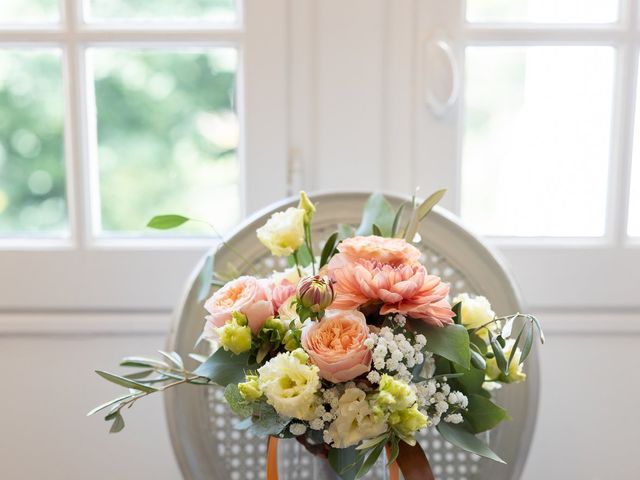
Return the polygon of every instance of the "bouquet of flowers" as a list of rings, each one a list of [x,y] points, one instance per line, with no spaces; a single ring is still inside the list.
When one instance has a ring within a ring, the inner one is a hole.
[[[201,340],[209,343],[211,356],[191,355],[200,365],[188,371],[177,352],[160,352],[163,358],[126,357],[121,366],[141,369],[123,376],[97,370],[103,378],[129,389],[125,394],[96,408],[90,414],[107,409],[106,421],[112,421],[111,432],[119,432],[124,426],[121,411],[145,396],[183,384],[222,386],[228,407],[242,419],[234,427],[268,437],[274,442],[279,438],[295,438],[311,452],[327,458],[336,473],[345,480],[365,476],[385,450],[390,468],[421,469],[425,479],[433,478],[428,461],[416,441],[416,432],[433,427],[448,441],[470,452],[502,461],[476,434],[490,430],[509,417],[506,411],[492,401],[492,390],[524,380],[523,364],[531,350],[535,335],[544,340],[540,324],[534,316],[518,313],[497,318],[487,298],[463,294],[449,300],[449,286],[421,264],[421,252],[412,244],[420,223],[445,192],[440,190],[422,203],[411,202],[409,215],[403,215],[406,204],[395,211],[384,197],[374,194],[366,204],[360,228],[345,226],[328,238],[319,256],[315,256],[311,236],[315,206],[302,191],[298,207],[275,213],[257,232],[258,239],[277,257],[287,257],[291,267],[262,279],[247,275],[212,282],[218,288],[204,304],[206,314]],[[170,215],[152,218],[149,226],[168,229],[189,220],[185,217]],[[523,325],[512,339],[515,323]]]

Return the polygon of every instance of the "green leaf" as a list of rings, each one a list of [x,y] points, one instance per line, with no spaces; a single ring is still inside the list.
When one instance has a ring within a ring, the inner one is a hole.
[[[535,324],[539,332],[539,337],[542,344],[546,343],[545,342],[545,338],[543,330],[540,321],[534,316],[530,317]]]
[[[253,405],[242,396],[238,388],[238,384],[231,383],[225,387],[224,397],[232,411],[241,417],[247,417],[252,415],[253,411]]]
[[[361,478],[372,468],[382,452],[385,446],[383,442],[374,447],[371,451],[362,464],[358,470],[356,478]]]
[[[371,448],[377,445],[382,442],[386,442],[387,438],[388,440],[389,434],[385,433],[383,434],[368,440],[364,441],[359,445],[356,448],[356,450],[366,450]]]
[[[185,223],[191,219],[180,215],[168,214],[170,215],[163,215],[155,216],[148,222],[147,227],[158,229],[162,229],[162,230],[175,228]]]
[[[484,357],[478,352],[472,349],[470,352],[471,358],[471,362],[472,366],[478,369],[483,371],[486,370],[486,361]],[[478,348],[473,344],[471,344],[473,347]]]
[[[148,393],[156,392],[158,390],[153,387],[139,383],[121,376],[102,371],[96,370],[95,372],[103,378],[111,382],[127,388],[131,388],[137,390]]]
[[[391,453],[389,458],[388,459],[387,463],[387,467],[393,463],[397,458],[399,454],[399,441],[397,437],[396,436],[392,436],[391,441]]]
[[[372,226],[372,231],[373,235],[381,237],[383,237],[382,231],[378,225],[374,223]]]
[[[454,385],[460,385],[460,389],[466,393],[464,394],[476,393],[480,394],[484,391],[482,387],[485,377],[485,370],[483,369],[474,368],[464,369],[458,365],[453,364],[454,373],[462,373],[463,375],[455,379]],[[453,378],[452,376],[447,378]]]
[[[320,268],[327,264],[335,251],[337,241],[339,233],[335,232],[331,235],[330,235],[325,244],[321,253],[320,262]]]
[[[253,406],[253,422],[249,429],[254,435],[261,436],[276,435],[283,431],[291,420],[280,416],[273,407],[264,402],[255,402]]]
[[[454,312],[455,316],[453,318],[454,323],[458,325],[462,325],[462,313],[461,315],[462,302],[458,302],[450,309]]]
[[[497,338],[489,331],[489,339],[492,351],[495,356],[497,366],[503,374],[507,375],[508,371],[508,367],[507,360],[500,344]]]
[[[504,420],[509,419],[507,411],[494,403],[489,399],[483,396],[474,394],[467,395],[469,401],[468,410],[462,414],[471,427],[474,433],[479,433],[492,429]]]
[[[510,366],[515,355],[526,326],[526,324],[522,326],[522,327],[515,340],[510,353],[508,360],[508,367]]]
[[[210,291],[213,278],[213,255],[208,255],[204,262],[203,267],[198,276],[197,281],[198,286],[197,289],[198,293],[197,297],[199,302],[203,302],[208,296]]]
[[[182,370],[184,369],[184,365],[181,357],[175,352],[166,352],[161,350],[157,351],[166,359],[177,368],[177,369]]]
[[[125,425],[124,419],[123,418],[119,411],[118,411],[116,415],[114,416],[114,420],[110,429],[110,433],[117,433],[124,429]]]
[[[523,345],[522,352],[520,359],[520,364],[524,363],[524,362],[530,353],[533,341],[533,331],[534,327],[532,323],[528,323]]]
[[[233,428],[236,430],[246,430],[250,428],[253,424],[253,419],[252,417],[248,417],[234,424]]]
[[[256,365],[249,365],[249,353],[247,352],[237,355],[220,348],[214,353],[194,371],[196,375],[207,378],[217,384],[225,387],[231,383],[239,383],[245,381],[245,371],[258,366]]]
[[[464,424],[452,424],[445,422],[440,422],[436,428],[443,438],[450,443],[467,451],[496,461],[500,463],[506,463],[496,454],[481,440],[477,438],[474,434],[470,432]]]
[[[482,355],[486,354],[487,350],[487,345],[484,339],[483,339],[478,335],[474,332],[468,331],[469,335],[470,341],[478,350]]]
[[[410,242],[412,241],[416,234],[421,221],[428,215],[433,208],[442,198],[446,192],[446,188],[435,192],[426,199],[421,205],[416,208],[405,233],[405,239]]]
[[[356,232],[354,227],[352,225],[346,224],[338,224],[338,228],[339,238],[341,240],[352,237],[354,236]]]
[[[329,463],[335,472],[339,475],[342,480],[354,480],[364,458],[359,457],[355,447],[352,446],[347,448],[330,448],[328,454],[328,459]]]
[[[123,377],[132,380],[146,379],[150,375],[155,372],[153,371],[155,370],[142,370],[144,371],[140,371],[129,374],[123,375]]]
[[[398,228],[400,220],[401,220],[402,214],[406,205],[406,201],[405,203],[401,204],[396,213],[394,219],[392,226],[391,233],[391,237],[395,237],[398,232]]]
[[[462,366],[465,370],[470,368],[470,355],[469,336],[465,327],[454,324],[449,324],[443,327],[439,327],[428,325],[419,320],[414,320],[412,324],[415,330],[424,335],[427,340],[426,349],[435,354],[443,357]]]
[[[514,322],[517,316],[518,315],[513,315],[506,320],[502,328],[501,333],[500,335],[504,338],[509,338],[511,335]]]
[[[373,225],[376,224],[379,228],[383,236],[390,236],[395,214],[391,205],[385,197],[379,193],[375,193],[370,196],[365,204],[363,214],[362,221],[357,231],[357,235],[371,235],[373,231]]]
[[[131,398],[135,394],[127,394],[109,401],[102,404],[97,407],[96,407],[89,412],[88,411],[87,416],[90,416],[106,408],[116,404],[124,400]]]
[[[119,365],[125,367],[144,368],[161,369],[166,369],[170,367],[167,364],[159,360],[142,357],[125,357]]]

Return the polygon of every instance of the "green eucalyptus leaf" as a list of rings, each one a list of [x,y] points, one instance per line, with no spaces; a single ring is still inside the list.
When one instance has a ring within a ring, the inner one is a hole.
[[[539,337],[542,344],[546,343],[545,342],[545,338],[543,330],[540,322],[535,316],[531,316],[531,319],[535,324],[539,332]]]
[[[390,236],[395,214],[391,205],[385,197],[379,193],[373,193],[368,199],[365,204],[363,214],[362,221],[357,231],[357,235],[371,235],[373,231],[373,225],[376,224],[379,228],[383,236]]]
[[[321,253],[320,262],[320,268],[321,268],[328,263],[332,256],[335,251],[336,245],[338,238],[339,232],[334,232],[327,240],[325,244]]]
[[[501,372],[506,375],[508,372],[508,367],[507,360],[500,344],[496,337],[489,331],[489,337],[491,348],[496,360],[496,363]]]
[[[110,429],[110,433],[117,433],[123,430],[125,426],[125,423],[123,418],[119,411],[118,411],[114,418],[112,425]]]
[[[380,443],[372,449],[358,470],[356,477],[357,479],[361,478],[368,473],[380,456],[385,446],[385,443]]]
[[[245,381],[245,371],[257,368],[255,364],[249,365],[249,352],[236,355],[229,351],[220,348],[214,353],[194,371],[196,375],[207,378],[217,384],[225,387],[231,383],[239,383]]]
[[[523,344],[520,360],[521,365],[526,359],[529,355],[531,350],[534,336],[533,333],[534,327],[532,322],[528,322],[524,339]]]
[[[342,480],[355,480],[358,471],[363,460],[363,458],[358,456],[358,453],[354,446],[344,448],[330,448],[328,454],[328,459],[329,463],[338,476],[339,475]]]
[[[185,223],[191,219],[180,215],[170,214],[168,215],[163,215],[155,216],[148,222],[147,227],[158,229],[162,229],[162,230],[175,228]]]
[[[167,359],[170,364],[174,365],[177,369],[182,370],[184,369],[184,364],[180,356],[175,352],[166,352],[161,350],[157,351],[166,359]]]
[[[494,460],[500,463],[506,463],[495,453],[481,440],[468,430],[464,423],[460,424],[452,424],[445,422],[440,422],[436,428],[443,438],[452,444],[461,448],[466,451]]]
[[[250,416],[236,423],[235,423],[233,428],[236,430],[246,430],[250,428],[253,424],[253,418]]]
[[[103,378],[111,382],[124,387],[133,389],[148,393],[156,392],[158,390],[155,388],[126,378],[121,376],[98,370],[94,371]]]
[[[489,399],[481,395],[473,394],[468,394],[469,403],[466,412],[463,412],[464,419],[468,422],[474,433],[478,433],[493,429],[496,426],[503,421],[510,418],[507,413],[507,411],[494,403]]]
[[[283,431],[289,423],[290,419],[280,416],[273,407],[264,402],[254,402],[253,407],[253,422],[249,429],[254,435],[261,436],[276,435]]]
[[[398,232],[398,228],[404,209],[406,205],[406,201],[405,203],[401,204],[397,211],[396,212],[392,226],[391,233],[391,237],[395,237]]]
[[[384,236],[379,226],[378,225],[374,223],[372,226],[372,231],[373,235],[377,236],[382,237]]]
[[[247,417],[252,415],[253,411],[253,405],[242,396],[239,390],[238,385],[234,383],[230,383],[225,388],[224,397],[232,411],[241,417]]]
[[[196,281],[198,286],[197,289],[198,293],[197,297],[199,303],[203,302],[208,296],[210,291],[213,280],[213,268],[214,260],[213,255],[208,255],[205,260],[202,268],[200,272]]]
[[[416,331],[425,335],[427,342],[426,347],[427,351],[434,353],[462,366],[465,370],[470,368],[470,355],[469,336],[465,327],[461,325],[452,324],[448,324],[442,327],[437,327],[429,325],[419,320],[413,320],[412,325]]]

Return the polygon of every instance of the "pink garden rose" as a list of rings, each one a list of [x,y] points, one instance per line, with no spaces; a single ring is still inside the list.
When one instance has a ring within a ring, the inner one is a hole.
[[[356,237],[361,245],[357,250],[349,245],[332,258],[327,269],[335,283],[336,299],[331,307],[342,309],[355,309],[367,303],[382,303],[380,313],[384,314],[396,312],[424,320],[428,324],[439,326],[452,322],[453,313],[446,298],[449,292],[449,286],[441,281],[439,277],[428,274],[426,268],[417,262],[417,258],[412,246],[400,239],[380,239],[367,242],[371,237]],[[378,253],[372,253],[377,246],[383,250]],[[356,256],[356,252],[365,252],[363,257]],[[387,245],[394,246],[385,250]],[[379,259],[390,259],[385,262]],[[401,242],[407,245],[402,247]]]
[[[229,282],[206,301],[204,307],[211,314],[207,317],[207,324],[204,332],[209,332],[214,328],[222,327],[231,320],[232,311],[242,312],[247,318],[248,324],[254,334],[259,332],[267,318],[274,315],[273,305],[269,293],[266,282],[251,276],[242,276]]]
[[[285,279],[278,283],[274,281],[270,282],[271,298],[272,302],[274,311],[278,311],[281,305],[288,301],[290,298],[296,294],[296,285]]]
[[[356,310],[349,311],[341,310],[327,310],[322,320],[309,322],[302,331],[301,342],[304,349],[309,355],[310,359],[319,369],[320,377],[334,383],[345,382],[353,379],[369,371],[371,365],[372,355],[371,350],[363,344],[370,333],[364,315]]]
[[[371,260],[386,264],[409,264],[418,262],[421,252],[415,247],[404,240],[399,238],[389,238],[373,236],[358,236],[346,239],[339,244],[337,248],[340,253],[355,259],[355,258]]]

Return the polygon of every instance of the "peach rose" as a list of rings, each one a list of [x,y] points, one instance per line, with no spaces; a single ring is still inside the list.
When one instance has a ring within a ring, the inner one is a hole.
[[[322,320],[309,322],[303,329],[301,339],[302,346],[309,355],[313,363],[318,366],[322,378],[334,383],[346,382],[369,371],[372,358],[371,350],[364,345],[369,333],[364,315],[360,311],[327,310]]]
[[[229,282],[206,301],[204,307],[211,314],[207,317],[207,324],[204,332],[211,332],[213,328],[221,327],[231,320],[231,312],[236,311],[243,313],[247,318],[249,327],[255,335],[259,332],[267,318],[273,316],[274,310],[266,283],[251,276],[242,276]]]
[[[427,274],[426,268],[418,263],[406,264],[390,264],[368,259],[356,258],[339,253],[333,257],[328,266],[328,271],[335,282],[336,299],[332,305],[333,308],[354,309],[370,302],[383,302],[380,313],[384,314],[396,312],[415,318],[419,318],[432,325],[439,326],[452,322],[453,313],[446,298],[449,292],[449,286],[441,281],[439,277]]]
[[[376,236],[358,236],[346,239],[339,244],[337,248],[339,252],[354,259],[365,259],[375,261],[386,264],[410,264],[418,262],[421,252],[415,247],[404,240],[399,238],[387,238]]]

